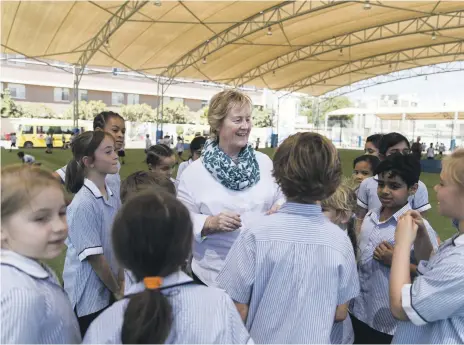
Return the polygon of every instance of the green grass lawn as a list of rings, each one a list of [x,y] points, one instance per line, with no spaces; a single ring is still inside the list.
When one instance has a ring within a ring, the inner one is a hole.
[[[436,195],[433,189],[434,185],[438,183],[439,179],[438,174],[422,173],[421,178],[422,182],[427,186],[429,194],[429,201],[433,208],[428,211],[427,218],[440,237],[442,241],[452,236],[455,231],[450,220],[438,215],[436,206],[437,204]],[[63,166],[70,160],[71,156],[70,150],[65,150],[55,149],[53,154],[46,154],[44,149],[23,150],[34,156],[37,162],[41,162],[43,167],[51,170],[55,170]],[[145,155],[143,149],[133,150],[127,149],[126,154],[125,165],[123,165],[120,173],[122,180],[134,171],[147,169],[146,165],[144,162]],[[362,151],[348,150],[340,150],[340,154],[342,159],[343,171],[346,176],[351,175],[353,159],[362,154]],[[9,152],[1,148],[1,166],[17,163],[20,163],[16,155],[17,151]],[[63,255],[49,263],[51,267],[55,270],[60,278],[64,263],[64,252]],[[261,151],[272,157],[274,149],[264,149]],[[186,154],[185,158],[187,158],[187,151]]]

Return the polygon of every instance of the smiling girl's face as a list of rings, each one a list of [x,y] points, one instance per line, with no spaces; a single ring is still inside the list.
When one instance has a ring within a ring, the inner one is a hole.
[[[68,229],[66,218],[66,205],[63,192],[60,186],[50,185],[45,188],[37,187],[41,190],[32,191],[32,196],[28,202],[16,212],[11,215],[6,219],[2,219],[1,231],[2,233],[2,248],[10,250],[27,257],[34,259],[52,259],[60,255],[64,248],[64,241],[67,239]]]

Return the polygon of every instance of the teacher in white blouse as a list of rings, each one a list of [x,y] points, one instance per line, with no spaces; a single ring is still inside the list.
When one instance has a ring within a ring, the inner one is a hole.
[[[203,149],[201,158],[192,163],[182,174],[178,188],[178,197],[190,211],[194,227],[194,238],[192,268],[195,279],[209,286],[216,286],[216,278],[222,268],[229,250],[243,227],[248,225],[255,214],[267,213],[275,204],[283,202],[283,197],[271,174],[272,170],[272,160],[265,154],[255,151],[248,141],[252,125],[252,103],[249,97],[235,90],[226,90],[215,95],[210,102],[208,114],[208,121],[211,128],[212,139],[208,140]]]

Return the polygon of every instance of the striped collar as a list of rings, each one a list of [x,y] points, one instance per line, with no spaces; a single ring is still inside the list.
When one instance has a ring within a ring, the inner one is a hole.
[[[392,218],[397,222],[401,216],[411,209],[409,202],[408,203],[386,220],[382,222],[380,222],[380,215],[383,208],[383,207],[371,210],[369,214],[368,214],[373,221],[377,224],[381,224],[389,222]]]
[[[193,279],[185,273],[181,271],[174,272],[176,273],[171,274],[164,278],[161,287],[193,281]],[[133,285],[128,289],[127,294],[133,294],[137,293],[142,292],[145,288],[143,281],[142,281]]]
[[[41,279],[45,279],[49,277],[50,273],[38,261],[28,258],[10,250],[2,249],[0,256],[1,264],[11,266],[16,268],[22,271],[30,276]]]
[[[103,196],[98,188],[93,181],[90,180],[86,178],[84,180],[84,185],[97,199],[99,198],[103,198]],[[113,196],[113,193],[109,187],[105,178],[105,185],[108,196]]]
[[[301,215],[308,216],[322,215],[322,210],[321,205],[317,204],[304,204],[291,202],[287,202],[282,205],[282,206],[278,211],[278,213],[282,213],[297,214]]]

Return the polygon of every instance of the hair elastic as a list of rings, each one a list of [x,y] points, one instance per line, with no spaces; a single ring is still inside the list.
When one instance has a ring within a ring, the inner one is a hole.
[[[155,289],[159,289],[161,286],[163,282],[163,278],[159,276],[154,276],[150,277],[146,277],[143,279],[145,287],[148,289],[154,290]]]

